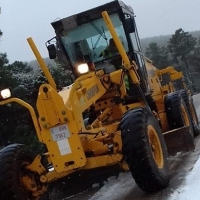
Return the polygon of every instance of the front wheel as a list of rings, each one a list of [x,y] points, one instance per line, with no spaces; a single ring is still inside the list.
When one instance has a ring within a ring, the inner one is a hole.
[[[126,114],[123,117],[119,127],[121,131],[122,141],[123,146],[122,150],[125,160],[129,167],[131,173],[136,182],[141,189],[147,192],[154,192],[160,190],[168,185],[169,179],[169,169],[167,159],[168,155],[166,146],[159,124],[155,118],[150,111],[146,108],[138,108],[130,111]]]
[[[3,200],[39,200],[43,199],[47,200],[48,199],[46,195],[45,194],[40,196],[39,194],[41,194],[47,189],[44,185],[39,182],[39,178],[35,172],[30,171],[26,169],[26,166],[30,164],[33,161],[34,157],[33,153],[28,150],[27,150],[25,146],[20,144],[13,144],[8,146],[1,150],[0,155],[0,191],[1,191],[0,195],[0,199]]]

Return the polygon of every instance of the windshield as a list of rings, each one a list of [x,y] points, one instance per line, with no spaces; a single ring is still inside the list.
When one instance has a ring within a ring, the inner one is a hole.
[[[110,33],[105,23],[104,22],[103,17],[99,19],[95,20],[77,27],[76,28],[63,33],[62,41],[70,59],[73,64],[75,65],[81,62],[87,62],[91,61],[95,63],[103,60],[106,58],[105,54],[101,53],[105,50],[108,49],[109,43],[111,43],[112,38]],[[110,16],[116,31],[126,51],[127,53],[128,51],[128,46],[125,34],[122,23],[119,18],[118,14],[114,14]],[[115,55],[118,54],[117,50],[115,54]]]

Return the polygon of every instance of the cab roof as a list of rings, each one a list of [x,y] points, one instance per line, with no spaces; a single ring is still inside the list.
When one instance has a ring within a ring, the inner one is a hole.
[[[115,13],[119,12],[119,15],[123,13],[129,14],[133,16],[134,14],[133,9],[129,6],[125,4],[121,1],[115,0],[97,7],[78,13],[62,19],[51,23],[51,24],[57,33],[58,33],[63,30],[69,30],[74,28],[82,24],[87,23],[94,20],[102,17],[101,13],[104,11],[107,11],[109,15]]]

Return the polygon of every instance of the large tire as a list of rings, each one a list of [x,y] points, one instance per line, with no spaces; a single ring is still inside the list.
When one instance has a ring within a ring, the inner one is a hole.
[[[179,91],[180,94],[183,99],[184,99],[186,106],[187,107],[190,118],[192,124],[194,135],[195,136],[200,135],[200,130],[199,123],[195,107],[193,103],[193,101],[192,97],[188,96],[187,92],[185,92],[187,91],[183,89]]]
[[[152,114],[147,108],[138,108],[130,111],[126,114],[123,117],[119,127],[121,131],[122,141],[122,150],[125,160],[129,167],[131,173],[136,182],[141,189],[147,192],[153,192],[158,191],[162,189],[168,185],[169,179],[169,168],[167,160],[168,155],[166,145],[158,122]]]
[[[28,150],[27,150],[25,146],[20,144],[13,144],[8,146],[1,150],[0,155],[0,189],[1,193],[0,194],[0,199],[3,200],[32,200],[37,199],[31,195],[31,192],[26,191],[25,187],[23,185],[22,178],[26,176],[26,175],[30,175],[30,171],[25,170],[25,166],[29,164],[33,161],[34,157],[33,153]],[[47,200],[48,199],[46,195],[43,195],[45,196],[38,198],[40,199]]]
[[[192,136],[194,136],[194,132],[192,127],[192,123],[190,119],[189,112],[187,108],[186,104],[179,92],[175,92],[168,94],[165,98],[165,108],[168,122],[170,130],[176,129],[179,128],[186,126],[189,126],[189,131]]]

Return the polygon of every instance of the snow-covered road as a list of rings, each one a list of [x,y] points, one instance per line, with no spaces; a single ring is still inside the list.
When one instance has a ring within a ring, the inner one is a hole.
[[[200,161],[199,157],[200,153],[200,135],[195,140],[195,151],[191,152],[183,153],[178,153],[174,156],[169,158],[171,173],[171,179],[168,187],[162,191],[154,194],[148,194],[144,192],[138,188],[129,172],[121,172],[118,177],[112,176],[104,183],[103,187],[100,187],[97,182],[91,190],[85,191],[77,195],[72,196],[64,199],[77,200],[200,200]],[[197,110],[198,116],[200,118],[200,94],[193,97],[195,106]]]
[[[151,197],[150,199],[159,199],[180,200],[199,200],[200,198],[200,159],[198,159],[194,166],[192,164],[188,166],[191,167],[191,170],[187,175],[178,188],[174,189],[172,187],[171,192],[166,190],[166,194],[164,196],[156,195],[155,198]],[[105,200],[103,199],[110,200],[130,200],[138,198],[139,197],[134,197],[134,195],[132,191],[133,189],[133,181],[130,173],[121,173],[117,179],[112,179],[103,187],[95,194],[89,199],[92,200]],[[197,95],[193,96],[195,106],[197,110],[198,116],[199,118],[200,114],[200,95]],[[141,199],[145,199],[146,194],[145,194],[141,196]],[[197,159],[199,154],[198,148],[194,151],[198,152]],[[174,160],[178,159],[179,155],[177,155]],[[180,169],[178,169],[179,173],[182,168],[180,166]],[[188,153],[192,155],[193,157],[192,153]],[[190,160],[189,158],[188,161]],[[171,183],[173,182],[172,180]]]
[[[199,200],[200,198],[200,159],[198,159],[190,173],[186,176],[186,178],[181,187],[180,187],[170,195],[170,200]],[[200,95],[196,95],[194,96],[193,97],[195,106],[197,111],[198,117],[200,120]]]

